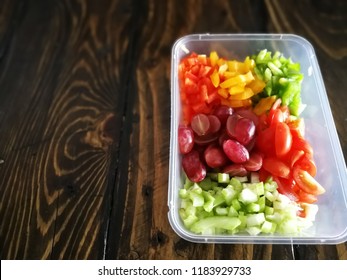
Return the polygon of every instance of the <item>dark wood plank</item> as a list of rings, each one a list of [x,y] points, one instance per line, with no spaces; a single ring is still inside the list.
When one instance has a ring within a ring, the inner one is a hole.
[[[1,203],[0,216],[1,257],[8,259],[101,259],[104,254],[104,241],[107,235],[108,214],[111,206],[110,194],[113,189],[118,163],[115,156],[119,151],[119,144],[127,87],[127,66],[124,62],[127,54],[128,40],[127,26],[129,18],[127,4],[120,1],[74,1],[27,1],[20,25],[16,25],[7,55],[1,62],[2,75],[0,81],[1,93],[0,154],[4,161],[0,168]],[[12,3],[14,11],[21,2]],[[18,21],[17,15],[9,21]]]

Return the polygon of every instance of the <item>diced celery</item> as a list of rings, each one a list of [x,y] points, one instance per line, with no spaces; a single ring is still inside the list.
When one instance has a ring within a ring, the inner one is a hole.
[[[258,226],[259,226],[265,221],[265,217],[264,213],[258,213],[256,214],[251,214],[247,215],[247,227]]]
[[[213,203],[214,207],[215,207],[220,205],[224,203],[225,203],[225,199],[223,195],[220,193],[215,196],[214,205]]]
[[[234,187],[233,186],[229,184],[227,187],[222,190],[222,192],[221,192],[224,198],[226,203],[229,205],[231,204],[232,199],[234,199],[237,194],[237,192],[236,192]]]
[[[218,173],[218,183],[229,183],[230,181],[230,175],[227,173]]]
[[[198,217],[194,215],[189,215],[187,218],[183,219],[183,224],[184,222],[185,227],[190,228],[194,223],[198,221]]]
[[[238,227],[241,223],[240,219],[236,217],[219,216],[216,216],[212,217],[208,217],[200,220],[193,224],[190,228],[192,232],[197,233],[201,233],[208,229],[212,229],[217,228],[228,230],[233,230]]]
[[[244,188],[241,192],[239,196],[239,200],[245,204],[250,204],[248,203],[256,202],[258,199],[258,197],[256,193],[250,189],[248,188]]]
[[[199,185],[202,189],[206,191],[212,189],[212,182],[210,177],[205,177],[199,184]]]
[[[260,233],[269,234],[277,233],[284,234],[296,234],[303,230],[312,226],[315,217],[318,210],[318,206],[309,204],[301,203],[301,209],[296,202],[290,200],[287,196],[280,194],[277,189],[277,184],[271,178],[265,182],[252,182],[254,183],[243,182],[243,177],[232,177],[229,181],[228,186],[223,183],[219,183],[208,178],[199,183],[193,183],[186,180],[182,189],[179,190],[179,197],[181,201],[179,212],[180,219],[186,228],[197,234],[235,234],[238,232],[247,232],[251,235],[256,235]],[[302,218],[297,216],[298,209],[304,211],[306,218]]]
[[[215,197],[213,196],[208,192],[204,191],[203,193],[204,201],[205,201],[203,205],[204,210],[208,212],[211,212],[214,206]]]
[[[261,228],[257,226],[251,226],[253,227],[248,227],[245,229],[250,235],[254,236],[258,235],[261,231]]]
[[[215,210],[216,214],[220,216],[224,216],[228,215],[229,209],[225,207],[216,207]]]
[[[192,191],[190,191],[189,194],[189,198],[190,198],[192,202],[194,207],[203,206],[204,204],[204,200],[203,195]]]
[[[251,203],[246,206],[247,212],[252,213],[258,213],[260,210],[260,205],[257,203]]]
[[[272,183],[266,182],[264,185],[264,187],[265,191],[274,192],[272,191],[276,190],[277,186],[275,183],[271,182]]]
[[[236,211],[239,211],[241,209],[241,205],[238,199],[233,199],[231,205]]]
[[[231,217],[237,217],[239,214],[237,210],[232,206],[229,206],[229,210],[227,215]]]
[[[208,176],[211,180],[215,181],[218,181],[218,173],[210,172],[212,173],[207,173],[207,178]]]
[[[196,183],[194,183],[192,187],[190,189],[189,188],[190,192],[194,192],[198,194],[201,194],[202,192],[202,188]]]
[[[295,219],[285,219],[287,220],[283,220],[279,225],[278,223],[278,231],[281,233],[285,234],[289,234],[298,233],[297,220]]]
[[[268,221],[264,221],[264,222],[261,227],[261,232],[266,233],[272,233],[274,232],[276,228],[276,224]]]
[[[241,183],[248,182],[248,177],[246,176],[235,176],[234,178],[240,182]]]
[[[269,206],[265,206],[265,207],[264,211],[265,215],[273,215],[274,213],[274,208]]]
[[[236,177],[232,177],[229,184],[233,186],[236,191],[239,192],[243,189],[243,187],[241,183]]]
[[[179,197],[182,199],[184,199],[188,197],[188,193],[187,189],[180,189],[179,192]]]
[[[258,203],[260,207],[259,212],[264,212],[266,204],[266,201],[265,196],[261,196],[260,198],[259,196]]]
[[[191,182],[187,176],[185,180],[184,187],[186,189],[190,189],[192,187],[194,183],[192,181]]]

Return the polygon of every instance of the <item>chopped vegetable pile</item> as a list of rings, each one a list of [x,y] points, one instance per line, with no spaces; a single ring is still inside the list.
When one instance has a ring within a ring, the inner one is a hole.
[[[245,231],[251,235],[264,234],[296,234],[312,225],[319,207],[314,203],[325,190],[314,177],[317,171],[313,156],[313,149],[305,137],[304,119],[299,116],[305,107],[301,101],[301,84],[304,76],[300,71],[300,65],[278,52],[274,54],[266,50],[262,50],[257,54],[247,57],[242,61],[220,58],[217,52],[213,51],[208,55],[192,53],[181,60],[178,70],[182,111],[182,116],[178,131],[178,141],[182,166],[187,180],[178,193],[181,199],[179,214],[186,228],[197,234],[233,234]]]

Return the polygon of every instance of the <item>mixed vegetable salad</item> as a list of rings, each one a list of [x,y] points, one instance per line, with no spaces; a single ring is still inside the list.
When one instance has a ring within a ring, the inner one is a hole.
[[[318,208],[315,201],[326,191],[315,178],[317,170],[311,145],[305,138],[304,119],[299,116],[305,107],[301,100],[301,84],[304,76],[300,71],[300,65],[278,52],[272,53],[266,50],[247,57],[242,61],[224,58],[214,51],[207,55],[192,53],[183,58],[179,63],[178,72],[182,116],[178,130],[178,142],[182,167],[186,176],[185,184],[179,189],[180,205],[179,214],[186,228],[196,234],[232,234],[247,232],[252,235],[277,233],[284,234],[296,234],[313,224]]]

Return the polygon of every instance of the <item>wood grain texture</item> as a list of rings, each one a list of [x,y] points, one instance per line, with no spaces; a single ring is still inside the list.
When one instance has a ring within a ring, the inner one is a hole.
[[[171,48],[175,40],[184,35],[194,33],[295,33],[309,39],[315,48],[323,75],[345,158],[347,154],[346,105],[341,99],[347,86],[346,76],[347,54],[345,4],[343,0],[333,2],[323,1],[281,1],[277,0],[213,1],[201,0],[181,1],[59,0],[2,0],[0,4],[0,133],[0,171],[0,255],[2,259],[347,259],[346,244],[323,246],[194,244],[183,240],[174,233],[168,222],[167,190],[169,165]]]

